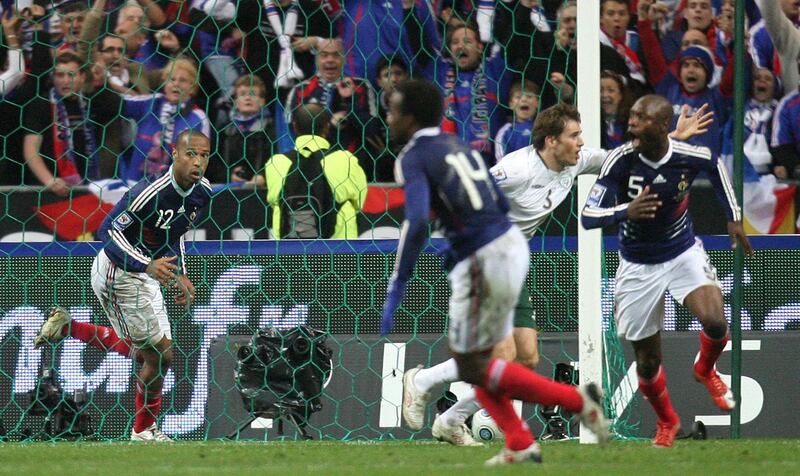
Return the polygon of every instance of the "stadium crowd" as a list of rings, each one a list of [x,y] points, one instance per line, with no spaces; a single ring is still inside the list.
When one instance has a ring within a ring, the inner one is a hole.
[[[206,176],[214,183],[258,183],[270,156],[293,149],[291,114],[301,104],[323,104],[331,118],[326,137],[333,146],[354,153],[369,182],[393,182],[393,163],[399,147],[388,135],[386,124],[387,97],[397,84],[413,76],[434,80],[442,89],[447,107],[443,128],[466,139],[492,165],[502,156],[528,145],[536,112],[560,102],[573,102],[576,96],[577,2],[558,0],[418,0],[240,0],[95,0],[36,1],[18,12],[19,2],[3,0],[0,101],[0,185],[41,185],[64,197],[74,185],[112,178],[133,181],[158,175],[170,166],[173,141],[185,129],[199,129],[212,138],[212,159]],[[726,157],[732,156],[733,32],[734,0],[601,0],[601,101],[605,149],[625,143],[628,111],[636,99],[652,91],[667,97],[675,106],[675,118],[684,104],[694,110],[708,102],[716,121],[707,133],[691,141]],[[747,0],[745,151],[750,173],[786,179],[800,179],[800,98],[797,62],[800,51],[800,0]]]

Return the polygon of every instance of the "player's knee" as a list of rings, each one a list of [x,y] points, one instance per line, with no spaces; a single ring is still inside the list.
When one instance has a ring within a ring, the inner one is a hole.
[[[538,352],[536,352],[526,355],[518,355],[516,361],[521,364],[531,369],[535,369],[538,366],[540,359]]]
[[[644,379],[652,379],[656,375],[661,364],[661,359],[656,355],[650,354],[652,355],[641,356],[637,357],[637,374]]]
[[[714,320],[703,325],[704,331],[711,339],[717,340],[721,339],[727,335],[728,331],[728,326],[727,322],[724,318],[720,320]]]
[[[463,354],[455,357],[457,363],[459,376],[460,379],[470,384],[479,386],[483,385],[485,381],[485,377],[488,367],[489,359],[479,355],[471,354]]]

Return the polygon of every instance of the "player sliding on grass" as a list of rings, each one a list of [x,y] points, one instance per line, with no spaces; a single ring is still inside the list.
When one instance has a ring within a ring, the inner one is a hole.
[[[48,342],[54,343],[71,336],[105,351],[112,351],[135,359],[142,364],[136,383],[135,412],[131,441],[171,441],[157,428],[156,419],[160,411],[162,383],[172,360],[171,329],[159,285],[177,287],[180,291],[175,299],[178,304],[190,305],[196,291],[186,274],[183,236],[193,225],[200,211],[210,200],[211,186],[203,176],[208,164],[210,149],[209,139],[199,131],[187,130],[179,134],[173,152],[173,165],[165,174],[151,183],[142,181],[125,194],[102,224],[98,235],[105,245],[93,262],[91,278],[92,287],[111,323],[112,328],[73,321],[65,309],[55,306],[34,340],[34,345],[38,347]]]
[[[507,219],[508,204],[487,170],[480,155],[456,137],[443,134],[438,127],[442,117],[443,102],[439,88],[425,81],[405,82],[392,94],[387,119],[392,136],[400,142],[408,142],[398,157],[395,169],[396,180],[403,185],[406,196],[405,214],[394,272],[389,282],[380,331],[385,335],[391,330],[394,312],[399,307],[414,266],[426,239],[431,208],[442,223],[450,248],[445,259],[452,291],[449,308],[449,346],[454,355],[459,378],[476,386],[476,396],[506,435],[506,447],[496,456],[486,462],[490,465],[541,460],[541,451],[527,426],[517,415],[512,405],[512,398],[547,405],[560,405],[568,411],[578,414],[604,445],[608,439],[608,424],[603,414],[600,388],[594,383],[579,388],[554,382],[517,363],[491,357],[493,347],[511,334],[513,309],[529,266],[528,244],[523,234]]]
[[[505,194],[510,204],[509,219],[518,226],[528,239],[532,238],[547,218],[570,194],[574,180],[580,174],[597,174],[607,154],[605,150],[584,147],[579,113],[572,105],[560,104],[541,111],[534,124],[532,145],[509,154],[490,170],[498,186]],[[454,359],[449,360],[427,369],[410,369],[404,376],[403,416],[408,426],[416,431],[422,428],[430,390],[436,385],[454,382],[458,376]],[[534,368],[539,360],[535,314],[529,293],[523,284],[514,314],[513,334],[496,346],[493,356]],[[432,432],[435,438],[461,446],[481,445],[473,439],[464,422],[481,407],[471,390],[465,394],[449,409],[433,421]],[[704,133],[712,118],[712,114],[705,114],[706,104],[691,117],[687,117],[687,110],[683,110],[673,135],[682,140]]]
[[[703,248],[702,242],[696,238],[688,211],[689,189],[698,173],[703,172],[712,183],[728,218],[728,230],[733,248],[739,242],[748,256],[754,253],[741,224],[741,213],[723,163],[706,148],[693,146],[669,138],[667,133],[673,114],[672,104],[663,96],[647,95],[638,100],[630,111],[629,132],[637,142],[624,144],[610,153],[591,192],[581,216],[583,227],[591,228],[619,225],[620,261],[616,276],[615,311],[618,332],[632,343],[636,357],[639,387],[657,414],[657,431],[653,444],[658,447],[671,447],[680,428],[680,420],[672,406],[666,386],[665,373],[661,365],[661,332],[664,316],[664,295],[667,290],[702,323],[700,355],[693,369],[695,378],[707,388],[715,404],[724,411],[731,411],[736,403],[734,396],[716,372],[715,364],[728,339],[728,325],[723,312],[723,299],[716,272]]]

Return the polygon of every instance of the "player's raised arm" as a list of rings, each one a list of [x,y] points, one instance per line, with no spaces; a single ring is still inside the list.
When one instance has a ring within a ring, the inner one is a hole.
[[[725,211],[728,222],[727,229],[729,235],[731,239],[731,248],[735,249],[739,241],[743,247],[745,254],[749,256],[753,256],[753,248],[742,225],[742,214],[735,195],[733,185],[728,175],[727,169],[723,163],[716,158],[711,158],[703,163],[706,174],[714,189],[720,203]]]

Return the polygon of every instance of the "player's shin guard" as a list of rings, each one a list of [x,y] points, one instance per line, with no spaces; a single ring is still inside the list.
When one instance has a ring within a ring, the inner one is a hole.
[[[704,331],[700,331],[700,342],[701,342],[699,358],[694,367],[694,371],[699,374],[705,376],[709,375],[714,367],[717,360],[724,349],[729,339],[727,333],[720,339],[713,339]]]
[[[560,405],[564,410],[574,413],[579,413],[583,407],[583,400],[575,387],[570,385],[555,382],[519,364],[498,359],[492,359],[488,367],[487,376],[484,387],[492,393],[498,393],[516,399],[548,406]]]
[[[663,367],[659,367],[657,374],[653,379],[649,380],[639,377],[639,388],[645,397],[650,403],[654,409],[659,421],[671,423],[675,423],[680,420],[672,405],[670,397],[667,389],[665,373]]]
[[[113,328],[85,323],[73,320],[66,331],[69,335],[90,345],[102,351],[111,351],[130,358],[132,355],[132,346],[129,340],[120,338],[115,332]]]
[[[135,404],[134,431],[140,433],[154,424],[160,411],[162,399],[162,384],[160,381],[157,385],[153,383],[146,386],[137,381],[136,387]]]
[[[488,412],[503,432],[505,436],[507,448],[514,451],[520,451],[529,447],[535,441],[527,426],[520,418],[514,410],[512,402],[510,398],[489,392],[485,389],[476,387],[475,391],[477,399]]]

